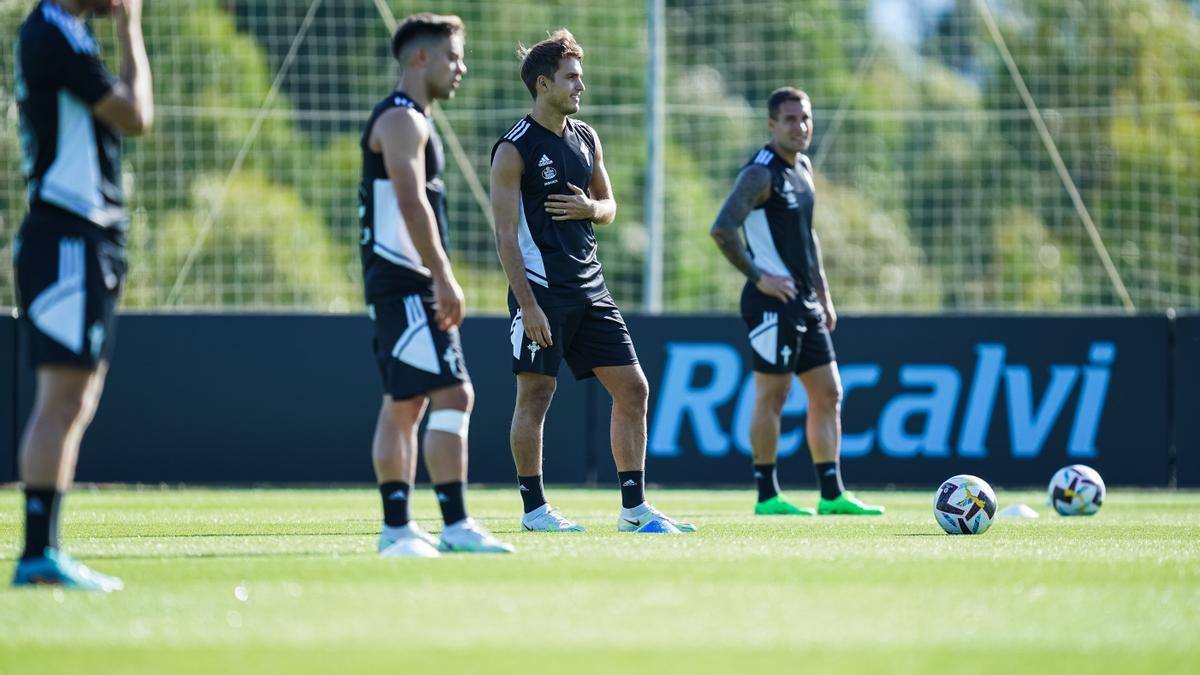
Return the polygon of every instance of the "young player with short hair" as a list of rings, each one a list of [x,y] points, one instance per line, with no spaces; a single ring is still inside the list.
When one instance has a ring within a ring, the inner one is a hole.
[[[385,517],[377,548],[384,556],[435,557],[444,552],[505,553],[513,550],[468,516],[465,501],[468,429],[474,394],[462,352],[459,329],[465,314],[464,297],[448,260],[442,146],[428,110],[435,100],[452,98],[467,70],[464,60],[464,27],[459,17],[419,14],[404,19],[392,38],[392,53],[402,67],[398,87],[375,106],[361,137],[363,171],[359,194],[362,225],[361,248],[366,299],[375,330],[373,347],[385,389],[371,449]],[[446,525],[436,540],[409,517],[409,493],[415,478],[418,427],[429,408],[425,439],[425,461]]]
[[[612,397],[611,444],[623,497],[617,523],[619,531],[694,531],[693,525],[668,518],[646,502],[644,490],[648,385],[620,312],[604,282],[593,226],[612,223],[617,209],[596,130],[572,117],[579,109],[583,92],[583,51],[570,32],[563,28],[528,49],[521,49],[521,77],[534,100],[532,113],[521,119],[496,143],[492,151],[491,194],[498,253],[508,278],[513,372],[518,382],[510,439],[525,511],[521,522],[526,531],[575,532],[583,529],[546,503],[542,475],[542,426],[556,387],[556,374],[564,360],[577,380],[596,376]]]

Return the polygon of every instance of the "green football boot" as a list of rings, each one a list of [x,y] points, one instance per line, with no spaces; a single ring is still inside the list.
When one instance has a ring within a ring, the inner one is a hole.
[[[819,499],[817,510],[818,515],[883,515],[886,510],[884,506],[864,504],[848,491],[844,491],[837,497],[831,500]]]
[[[763,501],[757,503],[754,510],[755,515],[779,515],[814,516],[814,510],[809,508],[804,508],[798,507],[786,500],[780,494]]]

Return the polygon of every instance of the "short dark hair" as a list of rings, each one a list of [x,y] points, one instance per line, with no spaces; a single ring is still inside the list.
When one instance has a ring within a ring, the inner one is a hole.
[[[546,76],[552,80],[563,58],[573,57],[583,61],[584,52],[569,30],[561,28],[528,49],[520,44],[517,51],[518,58],[522,59],[521,77],[532,96],[536,98],[536,84],[538,76]]]
[[[420,13],[409,16],[400,23],[392,38],[392,56],[400,61],[405,50],[414,44],[431,39],[444,39],[464,32],[464,22],[456,15],[437,15],[430,13]]]
[[[768,100],[768,111],[771,119],[777,119],[780,107],[786,102],[795,101],[809,101],[811,105],[811,99],[807,93],[795,87],[785,86],[777,89],[772,92]]]

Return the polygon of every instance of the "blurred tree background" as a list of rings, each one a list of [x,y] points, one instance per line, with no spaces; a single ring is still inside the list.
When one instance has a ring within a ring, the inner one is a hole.
[[[1040,310],[1105,312],[1122,306],[972,0],[667,1],[666,5],[665,118],[665,306],[669,312],[733,311],[742,283],[708,238],[708,228],[736,173],[766,139],[765,99],[775,87],[790,83],[811,93],[816,117],[817,221],[835,300],[844,311]],[[357,250],[358,137],[369,110],[396,82],[386,26],[373,0],[160,0],[146,4],[145,25],[159,111],[153,133],[126,143],[126,175],[133,211],[128,308],[164,309],[361,311]],[[1200,307],[1200,23],[1197,4],[1176,0],[988,0],[1007,43],[1137,308]],[[647,2],[622,0],[595,7],[569,2],[390,2],[385,3],[397,18],[421,10],[457,13],[466,21],[468,74],[458,97],[442,106],[449,124],[442,135],[463,147],[467,161],[448,158],[452,257],[475,311],[503,312],[505,284],[482,203],[469,187],[473,178],[486,190],[491,146],[530,106],[514,50],[561,26],[569,26],[586,49],[583,118],[600,133],[619,206],[616,224],[597,228],[606,277],[619,302],[631,310],[640,306],[647,239],[643,211],[646,165]],[[13,303],[11,245],[25,208],[12,65],[13,37],[33,1],[0,0],[0,153],[7,167],[0,184],[0,304]],[[117,68],[110,24],[95,20],[111,68]]]

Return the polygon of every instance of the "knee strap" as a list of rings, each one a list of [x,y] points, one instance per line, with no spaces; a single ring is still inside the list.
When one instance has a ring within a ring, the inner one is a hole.
[[[465,411],[453,409],[440,409],[429,412],[427,430],[435,430],[456,435],[465,439],[468,432],[470,413]]]

